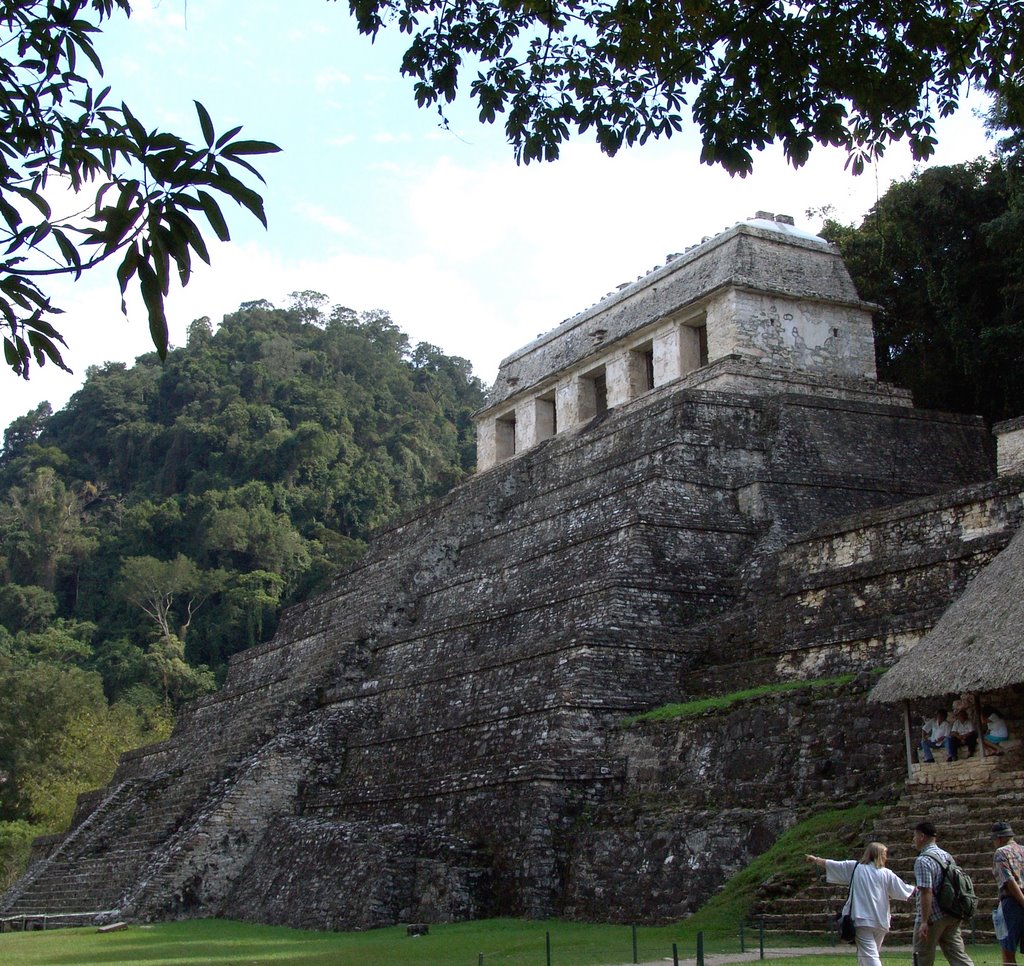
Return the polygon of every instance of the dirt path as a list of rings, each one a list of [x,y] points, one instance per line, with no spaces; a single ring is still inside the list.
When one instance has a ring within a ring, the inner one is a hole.
[[[845,952],[849,952],[851,959],[855,959],[856,953],[853,946],[801,946],[801,947],[765,949],[764,960],[814,955],[840,955]],[[704,956],[704,966],[725,966],[729,964],[752,963],[760,961],[760,952],[755,950],[744,953],[709,953]],[[637,966],[663,966],[667,963],[672,963],[671,955],[660,959],[641,963]],[[910,953],[911,946],[886,946],[884,952],[889,953]],[[697,960],[691,957],[684,958],[680,955],[679,962],[680,966],[696,966]],[[619,963],[609,966],[633,966],[633,964]]]

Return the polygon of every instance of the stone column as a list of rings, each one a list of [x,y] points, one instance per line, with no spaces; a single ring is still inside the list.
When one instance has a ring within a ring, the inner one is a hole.
[[[515,410],[515,453],[520,453],[536,444],[536,410],[534,404],[534,400],[530,398],[519,402]]]
[[[538,443],[554,435],[559,427],[556,416],[556,404],[554,398],[537,398],[533,400],[535,435],[534,443]]]
[[[606,363],[605,370],[607,393],[607,404],[609,409],[619,406],[627,402],[632,398],[630,381],[630,351],[623,351],[610,358]]]
[[[508,413],[505,418],[499,418],[494,421],[495,441],[495,461],[499,462],[512,456],[517,450],[518,439],[517,424],[515,420],[508,418]]]
[[[656,386],[660,386],[679,378],[685,371],[682,367],[682,327],[677,324],[673,324],[665,331],[661,333],[654,339],[653,346],[654,382]]]
[[[1007,475],[1024,474],[1024,416],[994,424],[993,429],[997,442],[997,472],[999,476]]]
[[[489,417],[476,422],[477,471],[482,472],[496,464],[496,451],[495,444],[496,438],[494,417]]]
[[[555,393],[555,399],[556,419],[558,427],[562,431],[572,428],[581,422],[579,407],[579,381],[575,376],[557,385]]]

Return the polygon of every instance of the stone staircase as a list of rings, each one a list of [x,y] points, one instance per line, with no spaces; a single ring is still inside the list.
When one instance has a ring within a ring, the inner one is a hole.
[[[975,921],[963,927],[967,942],[995,943],[990,916],[998,899],[992,873],[992,845],[987,832],[995,820],[1006,820],[1020,829],[1024,824],[1024,764],[1015,756],[1005,765],[1006,759],[976,759],[916,767],[900,799],[884,809],[863,841],[883,841],[889,848],[889,867],[911,884],[916,853],[912,839],[913,826],[925,819],[932,821],[939,832],[937,844],[952,854],[960,866],[973,878],[979,902]],[[833,919],[836,909],[845,902],[848,887],[825,884],[823,873],[814,874],[808,866],[807,884],[773,880],[764,885],[751,911],[751,919],[763,919],[767,932],[820,937],[830,942],[833,936]],[[915,902],[893,902],[890,942],[911,943]],[[828,856],[838,858],[859,858],[859,847],[846,856]]]
[[[160,846],[188,812],[199,788],[207,785],[206,778],[186,776],[177,770],[165,774],[148,784],[132,781],[124,782],[77,827],[73,829],[47,857],[30,866],[28,872],[3,898],[6,917],[16,922],[19,917],[39,918],[45,915],[52,926],[60,913],[75,920],[117,912],[120,897],[130,884],[138,867],[152,851]],[[156,791],[164,794],[159,807],[155,807],[152,800]]]

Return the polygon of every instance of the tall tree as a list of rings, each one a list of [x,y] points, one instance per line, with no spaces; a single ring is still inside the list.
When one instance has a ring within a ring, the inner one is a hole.
[[[223,573],[204,573],[190,559],[179,553],[173,560],[162,561],[149,556],[125,558],[122,569],[121,591],[125,598],[152,620],[159,637],[184,639],[198,610],[223,583]]]
[[[991,421],[1024,414],[1024,244],[1021,217],[1024,199],[1019,177],[1003,159],[982,159],[966,164],[928,169],[892,186],[857,227],[829,222],[822,233],[839,246],[863,298],[881,305],[875,321],[877,363],[882,377],[912,389],[918,406],[983,415]]]
[[[51,593],[56,589],[59,574],[73,570],[96,545],[96,536],[88,525],[86,506],[94,494],[93,488],[87,485],[67,485],[53,468],[43,467],[29,473],[23,485],[11,487],[8,493],[8,510],[0,522],[0,559],[6,571],[7,579],[24,584],[37,584]]]

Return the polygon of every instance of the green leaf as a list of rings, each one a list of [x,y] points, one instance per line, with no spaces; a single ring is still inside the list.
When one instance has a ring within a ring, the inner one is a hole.
[[[69,266],[73,266],[75,270],[75,277],[78,278],[81,274],[81,258],[77,248],[67,237],[64,231],[58,228],[54,228],[52,232],[53,236],[57,243],[62,255]]]
[[[206,264],[210,264],[210,257],[204,240],[198,228],[192,220],[181,211],[168,212],[168,217],[183,234],[190,246]]]
[[[143,259],[138,262],[138,271],[141,293],[148,312],[151,338],[161,360],[167,359],[168,332],[163,293],[155,271],[149,263]]]
[[[134,116],[126,104],[122,101],[121,110],[126,125],[131,136],[140,150],[145,151],[148,145],[146,130]]]
[[[230,234],[225,220],[217,202],[211,195],[201,189],[197,194],[207,219],[220,240],[226,242],[230,240]]]
[[[218,138],[214,147],[217,151],[220,149],[226,144],[242,130],[242,126],[240,125],[233,128]]]
[[[48,322],[40,316],[34,316],[33,320],[29,324],[37,331],[49,337],[57,340],[66,346],[66,343],[62,335]]]
[[[51,209],[44,197],[35,191],[15,185],[9,185],[10,189],[29,202],[46,218],[51,218]]]
[[[255,155],[279,153],[282,148],[271,142],[252,140],[241,140],[233,143],[221,151],[222,156],[233,157],[247,155]]]
[[[5,336],[4,341],[4,348],[5,358],[8,364],[17,371],[21,365],[22,359],[15,346],[9,338]]]
[[[7,200],[0,196],[0,213],[11,230],[15,232],[22,221],[22,216],[13,205],[10,204]]]
[[[31,235],[30,246],[35,247],[39,245],[51,232],[51,225],[47,222],[43,222],[35,228]]]
[[[139,263],[139,253],[135,245],[131,245],[126,249],[124,257],[117,269],[116,274],[122,295],[126,292],[128,283],[135,274]],[[125,311],[125,304],[122,298],[122,311]]]
[[[215,140],[215,132],[212,120],[206,108],[197,100],[194,101],[200,123],[201,129],[205,142],[208,147],[212,147]]]
[[[29,331],[28,338],[37,362],[42,367],[48,358],[62,370],[70,373],[73,371],[64,363],[61,353],[51,339],[36,331]]]

